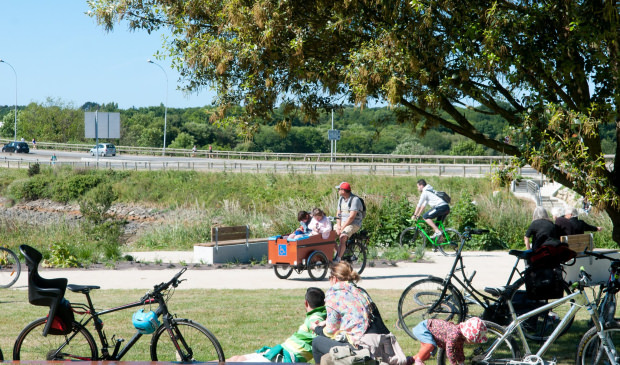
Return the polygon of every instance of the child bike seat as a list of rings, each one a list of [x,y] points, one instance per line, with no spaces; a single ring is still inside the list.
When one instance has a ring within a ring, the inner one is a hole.
[[[38,267],[42,259],[42,255],[39,251],[28,245],[19,245],[20,252],[24,255],[28,271],[28,299],[30,304],[37,306],[46,306],[50,307],[47,323],[43,330],[43,336],[47,336],[51,327],[57,309],[64,296],[67,286],[68,280],[64,278],[47,279],[40,276],[38,272]]]

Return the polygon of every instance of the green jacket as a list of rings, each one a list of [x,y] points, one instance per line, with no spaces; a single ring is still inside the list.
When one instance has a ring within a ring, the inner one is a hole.
[[[312,352],[312,340],[317,336],[310,328],[310,324],[319,321],[324,321],[326,318],[326,309],[323,305],[322,307],[318,307],[306,313],[306,318],[304,322],[294,334],[288,338],[285,342],[280,345],[282,347],[283,351],[284,362],[308,362],[313,359]],[[265,354],[263,355],[271,360],[276,355],[269,351],[269,355]]]

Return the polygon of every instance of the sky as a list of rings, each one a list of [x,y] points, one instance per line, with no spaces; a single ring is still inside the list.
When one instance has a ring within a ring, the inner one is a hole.
[[[112,32],[107,32],[85,13],[89,10],[85,0],[0,0],[3,21],[0,22],[0,58],[15,68],[15,74],[9,65],[0,62],[0,105],[14,106],[17,97],[17,105],[26,105],[32,102],[43,103],[49,98],[78,108],[86,102],[106,103],[115,102],[122,109],[166,104],[166,74],[168,81],[167,107],[172,108],[200,107],[212,104],[214,91],[204,90],[197,94],[186,95],[177,88],[179,75],[171,67],[170,59],[157,60],[154,56],[157,51],[163,52],[162,33],[148,33],[144,31],[129,31],[126,23],[117,24]],[[148,58],[158,63],[165,71],[153,64],[147,63]]]

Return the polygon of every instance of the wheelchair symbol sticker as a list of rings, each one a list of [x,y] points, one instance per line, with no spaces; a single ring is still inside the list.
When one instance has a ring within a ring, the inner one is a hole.
[[[281,245],[278,245],[278,255],[281,256],[287,256],[287,245],[283,244],[279,244]]]

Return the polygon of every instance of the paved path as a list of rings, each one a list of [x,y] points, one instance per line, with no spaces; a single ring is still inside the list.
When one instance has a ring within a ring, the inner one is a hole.
[[[294,273],[286,280],[277,279],[272,268],[252,269],[213,269],[199,270],[190,268],[182,277],[188,280],[179,285],[179,289],[283,289],[304,288],[310,286],[328,287],[328,281],[317,282],[310,279],[306,270],[301,274]],[[169,280],[180,268],[173,269],[153,270],[136,269],[126,270],[91,270],[87,269],[55,270],[40,269],[41,275],[47,278],[64,277],[69,278],[69,283],[99,285],[103,289],[150,289],[155,284]],[[443,278],[448,273],[455,259],[437,253],[427,253],[426,258],[428,262],[420,263],[403,262],[394,267],[367,267],[363,273],[361,285],[369,289],[393,289],[402,290],[415,280],[426,275],[435,275]],[[467,274],[470,275],[475,269],[476,273],[474,282],[477,287],[504,285],[516,259],[505,252],[496,252],[465,252],[463,256]],[[161,255],[162,263],[186,261],[186,256],[190,253],[176,252],[159,252],[148,254],[144,253],[142,258],[148,261],[148,255]],[[27,272],[23,272],[14,288],[25,289],[27,285]],[[138,258],[141,254],[135,254]]]

